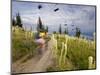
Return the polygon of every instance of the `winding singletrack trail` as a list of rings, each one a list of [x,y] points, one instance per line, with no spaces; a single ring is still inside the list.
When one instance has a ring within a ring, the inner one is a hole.
[[[22,61],[29,55],[27,55],[20,60],[19,60],[12,64],[12,73],[22,73],[35,72],[46,72],[47,68],[53,64],[53,58],[52,51],[51,50],[54,44],[52,40],[51,39],[48,43],[48,45],[46,49],[48,49],[44,51],[42,55],[36,55],[32,58],[28,60],[27,61],[22,63],[21,61]]]

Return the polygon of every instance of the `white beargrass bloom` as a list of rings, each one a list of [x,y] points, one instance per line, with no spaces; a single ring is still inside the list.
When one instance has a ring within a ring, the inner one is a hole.
[[[35,32],[31,31],[31,37],[33,37],[33,33]]]
[[[53,43],[54,49],[54,55],[57,59],[57,47],[58,49],[57,44],[57,40],[55,38],[53,41],[54,45]]]
[[[59,65],[61,65],[63,59],[62,56],[63,58],[64,46],[64,42],[62,42],[62,47],[60,56],[59,61]]]
[[[15,29],[15,27],[12,27],[12,31],[16,30]]]
[[[54,40],[54,34],[51,35],[51,40]]]
[[[65,50],[64,55],[64,65],[65,63],[67,51],[67,44],[64,44],[65,49],[63,50]]]
[[[57,46],[58,48],[57,44],[57,40],[55,40],[55,46],[57,51]]]
[[[93,62],[93,58],[94,57],[90,56],[88,58],[89,63],[88,61],[88,65],[89,64],[88,68],[91,69],[92,69]]]

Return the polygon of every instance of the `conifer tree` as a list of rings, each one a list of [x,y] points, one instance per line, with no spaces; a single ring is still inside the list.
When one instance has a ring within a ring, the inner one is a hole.
[[[41,31],[42,30],[43,31],[44,30],[44,26],[43,25],[40,17],[39,16],[37,27],[37,31]]]
[[[16,26],[16,22],[14,18],[12,20],[12,26]]]
[[[48,32],[48,26],[46,26],[46,32]]]
[[[64,34],[68,34],[68,28],[65,28]]]
[[[62,34],[61,24],[60,23],[59,30],[59,34]]]
[[[16,14],[16,25],[19,25],[17,26],[22,27],[22,24],[20,14],[18,14],[20,13]]]
[[[76,27],[76,32],[75,36],[79,38],[81,33],[80,28]]]

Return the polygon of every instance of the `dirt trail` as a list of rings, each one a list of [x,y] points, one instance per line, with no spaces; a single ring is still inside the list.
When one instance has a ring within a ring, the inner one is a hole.
[[[46,72],[46,70],[49,66],[53,64],[53,60],[51,59],[53,59],[52,55],[52,51],[51,50],[53,46],[51,39],[48,43],[48,46],[46,51],[44,51],[43,55],[39,56],[41,55],[37,55],[23,63],[20,62],[23,60],[19,60],[19,61],[12,64],[12,72],[15,73],[21,73],[34,72]],[[25,58],[25,57],[24,56],[24,58]]]

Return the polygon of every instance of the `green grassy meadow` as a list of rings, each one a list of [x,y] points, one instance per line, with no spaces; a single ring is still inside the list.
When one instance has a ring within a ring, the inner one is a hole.
[[[80,70],[95,69],[96,67],[96,54],[95,56],[96,52],[95,45],[95,41],[88,40],[80,38],[73,37],[62,35],[59,37],[58,34],[56,35],[54,35],[56,40],[57,40],[57,50],[54,46],[54,48],[56,51],[55,50],[54,54],[56,57],[56,62],[55,66],[57,67],[52,67],[48,68],[48,71],[58,71],[73,70]],[[93,58],[92,68],[89,68],[89,56],[92,56]],[[64,46],[65,44],[67,48],[63,48],[62,50],[62,42]],[[66,41],[67,38],[67,43]]]
[[[26,38],[26,32],[24,30],[20,29],[18,30],[16,30],[12,32],[12,61],[14,62],[20,59],[26,55],[29,54],[29,56],[34,56],[35,52],[35,50],[37,46],[34,42],[34,38],[32,37],[30,37],[29,33]],[[33,35],[34,35],[34,34],[33,33]]]
[[[73,70],[80,70],[95,69],[96,67],[96,57],[95,53],[96,55],[95,41],[88,40],[80,38],[73,37],[62,35],[59,36],[59,34],[54,34],[54,38],[57,42],[57,43],[54,47],[52,51],[53,51],[54,59],[54,64],[50,67],[48,67],[47,71],[58,71]],[[26,31],[22,30],[23,29],[19,29],[17,30],[12,32],[12,62],[15,62],[23,57],[28,54],[29,54],[30,57],[34,57],[35,53],[36,55],[36,50],[37,46],[34,42],[34,32],[31,36],[31,34],[28,34],[26,37]],[[89,66],[89,59],[88,61],[89,56],[92,56],[93,57],[92,68],[88,68]],[[49,39],[50,41],[50,36]],[[28,58],[27,59],[28,61]]]

